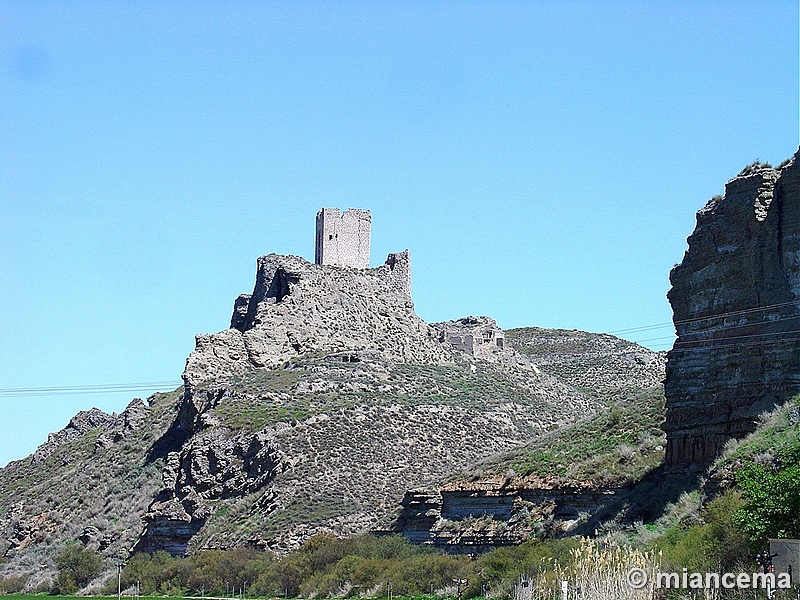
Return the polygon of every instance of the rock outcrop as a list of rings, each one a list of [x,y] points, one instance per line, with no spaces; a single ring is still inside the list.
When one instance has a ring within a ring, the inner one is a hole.
[[[777,169],[755,163],[726,184],[724,197],[714,197],[698,212],[696,229],[688,239],[689,246],[682,261],[670,274],[672,287],[667,296],[673,308],[677,338],[668,356],[665,386],[666,403],[667,465],[703,464],[713,459],[728,439],[751,432],[758,415],[800,392],[800,167],[797,154],[788,164]]]
[[[562,482],[552,482],[540,477],[510,478],[499,476],[473,481],[452,483],[435,492],[416,490],[408,491],[402,501],[402,510],[394,528],[414,543],[428,545],[456,553],[480,553],[502,546],[516,545],[533,537],[567,532],[590,515],[602,509],[621,492],[619,488],[599,487],[587,482],[565,486]]]
[[[410,254],[406,251],[389,255],[384,265],[373,269],[355,269],[311,264],[300,257],[269,254],[258,259],[255,287],[252,293],[236,298],[230,329],[216,334],[196,336],[196,348],[189,356],[183,377],[190,390],[201,386],[207,381],[219,381],[234,375],[242,375],[260,368],[273,369],[284,365],[291,358],[314,352],[328,353],[374,349],[390,360],[413,363],[440,363],[449,357],[445,347],[437,341],[437,333],[415,314],[410,295]]]

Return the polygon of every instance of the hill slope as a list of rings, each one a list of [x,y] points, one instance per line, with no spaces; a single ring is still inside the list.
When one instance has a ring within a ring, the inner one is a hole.
[[[0,470],[0,524],[6,573],[52,569],[54,553],[75,538],[111,559],[135,551],[164,549],[176,555],[199,549],[250,545],[285,551],[319,531],[347,534],[392,527],[407,489],[438,487],[477,464],[589,418],[632,391],[651,386],[663,376],[662,356],[609,336],[541,330],[508,332],[523,352],[496,347],[479,358],[440,342],[436,330],[415,316],[403,273],[386,266],[365,271],[310,265],[300,258],[271,256],[260,259],[254,292],[236,300],[231,330],[199,337],[187,364],[184,389],[135,402],[121,415],[108,415],[96,410],[81,414],[30,457]],[[568,357],[571,367],[556,367],[566,353],[533,350],[535,339],[555,337],[576,348]],[[467,320],[476,327],[494,326],[490,319]],[[602,361],[609,361],[614,377],[606,377]],[[341,317],[334,319],[320,307],[327,306]]]

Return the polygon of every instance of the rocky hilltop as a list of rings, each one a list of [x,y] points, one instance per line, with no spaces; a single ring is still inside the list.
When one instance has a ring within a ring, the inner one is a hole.
[[[532,357],[504,342],[515,334],[502,331],[492,319],[477,316],[429,326],[415,314],[410,294],[410,255],[405,252],[391,255],[383,265],[372,269],[310,264],[299,257],[268,255],[258,259],[254,291],[235,300],[230,329],[197,337],[196,348],[187,359],[182,389],[133,402],[121,415],[109,415],[95,409],[80,414],[29,457],[0,470],[0,551],[5,556],[4,573],[36,572],[29,585],[49,576],[57,549],[72,539],[116,559],[132,551],[164,550],[177,555],[202,549],[249,545],[283,551],[322,531],[342,535],[395,528],[408,489],[438,489],[480,462],[571,426],[606,409],[620,389],[637,380],[644,388],[659,379],[663,367],[657,355],[631,344],[619,357],[611,336],[598,343],[605,349],[590,358],[597,368],[580,380],[547,365],[547,351]],[[622,387],[600,376],[603,359],[614,361]],[[559,337],[589,336],[578,332],[562,332]],[[537,337],[552,335],[538,329]]]
[[[236,299],[230,330],[197,337],[197,347],[187,360],[184,391],[175,421],[153,450],[164,458],[163,488],[144,515],[145,527],[135,549],[150,552],[162,548],[179,555],[192,548],[253,544],[279,550],[291,547],[315,532],[354,533],[386,527],[394,517],[406,488],[443,481],[452,471],[595,411],[603,402],[537,369],[524,355],[496,345],[480,354],[487,333],[500,331],[490,318],[466,319],[450,324],[475,342],[468,353],[447,342],[438,327],[430,327],[414,313],[410,295],[410,258],[407,252],[390,256],[382,267],[367,270],[311,264],[297,257],[270,255],[259,258],[254,292]]]
[[[259,368],[273,369],[283,366],[290,358],[316,352],[325,353],[355,351],[367,349],[376,351],[389,360],[412,363],[440,363],[449,355],[436,340],[437,334],[414,313],[410,292],[410,253],[406,251],[389,255],[384,265],[373,269],[358,269],[312,264],[299,257],[270,254],[258,258],[255,287],[252,293],[240,295],[235,302],[230,328],[217,334],[196,336],[196,348],[189,356],[183,377],[188,387],[194,389],[209,381],[245,374]]]
[[[712,198],[697,214],[697,223],[682,262],[671,271],[668,297],[673,309],[677,339],[668,355],[665,386],[666,401],[667,465],[704,464],[713,459],[728,439],[741,437],[754,429],[757,416],[800,392],[800,215],[800,168],[797,155],[778,169],[755,163],[726,184],[724,196]]]

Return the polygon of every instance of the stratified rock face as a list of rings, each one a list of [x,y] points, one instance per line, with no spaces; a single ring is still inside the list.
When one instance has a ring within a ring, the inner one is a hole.
[[[586,515],[596,512],[619,494],[620,488],[603,488],[590,485],[567,486],[562,484],[553,485],[541,478],[534,476],[516,479],[499,476],[475,481],[450,483],[437,493],[423,490],[412,490],[407,492],[401,503],[402,509],[393,529],[414,543],[434,546],[455,553],[485,552],[498,547],[519,544],[544,531],[545,522],[550,529],[549,534],[567,532]]]
[[[200,386],[207,381],[224,379],[232,375],[242,375],[256,368],[276,368],[282,366],[291,358],[319,351],[326,353],[375,349],[391,360],[412,363],[439,363],[447,357],[447,352],[437,340],[437,333],[414,313],[410,292],[410,254],[406,251],[389,255],[385,264],[378,268],[362,270],[312,264],[299,257],[270,254],[259,258],[254,292],[236,298],[230,329],[214,334],[196,336],[196,348],[188,358],[184,378],[189,386]]]
[[[668,356],[665,386],[666,404],[667,464],[702,464],[712,460],[728,439],[751,432],[758,414],[800,392],[800,166],[796,157],[780,170],[752,165],[726,184],[724,198],[716,197],[698,212],[696,229],[688,239],[689,247],[682,261],[670,274],[672,288],[668,294],[678,338]]]

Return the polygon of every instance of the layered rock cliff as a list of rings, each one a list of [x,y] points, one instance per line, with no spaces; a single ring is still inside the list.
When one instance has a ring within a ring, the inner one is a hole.
[[[705,464],[717,454],[729,438],[740,437],[754,429],[756,417],[800,391],[800,168],[797,156],[779,169],[754,163],[726,184],[724,196],[711,199],[697,214],[697,223],[682,262],[671,271],[668,297],[673,309],[677,338],[668,356],[665,382],[667,447],[666,464]]]

